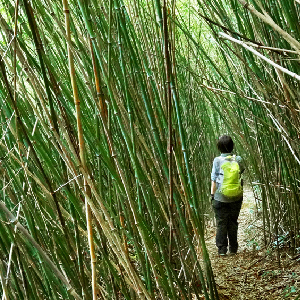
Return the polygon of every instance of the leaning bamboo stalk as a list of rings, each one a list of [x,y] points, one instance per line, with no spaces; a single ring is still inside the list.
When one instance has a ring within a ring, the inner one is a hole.
[[[223,38],[229,40],[238,44],[242,46],[257,56],[270,64],[277,69],[278,69],[284,73],[285,73],[300,81],[300,75],[296,74],[297,73],[292,72],[285,68],[275,63],[271,60],[264,56],[260,53],[245,43],[230,36],[222,32],[219,33],[219,34],[221,38]]]
[[[112,16],[113,4],[113,0],[109,0],[109,18],[108,23],[109,21],[108,27],[109,25],[108,32],[108,56],[107,60],[108,64],[108,81],[112,80],[111,79],[111,64],[112,40],[111,42],[112,36]]]
[[[17,24],[19,5],[19,0],[16,0],[15,9],[15,17],[13,45],[14,45],[13,54],[13,61],[14,79],[14,101],[16,104],[17,100],[17,56]],[[21,156],[21,149],[20,151],[21,144],[19,140],[18,123],[17,114],[15,117],[16,132],[17,136],[17,140],[19,152],[20,158]]]
[[[165,86],[167,99],[166,99],[168,115],[168,148],[169,178],[169,206],[170,218],[169,225],[170,229],[169,260],[172,261],[172,251],[173,229],[173,207],[174,203],[173,194],[173,174],[172,170],[173,162],[173,152],[172,129],[172,102],[170,80],[171,64],[170,60],[169,47],[169,37],[168,28],[167,11],[167,7],[166,0],[164,0],[163,5],[163,28],[164,48],[165,64],[166,82]]]
[[[99,101],[100,111],[101,114],[104,120],[105,124],[107,124],[107,117],[108,119],[107,112],[107,106],[105,102],[104,95],[104,94],[101,88],[99,75],[98,74],[97,69],[95,56],[91,39],[89,39],[90,47],[92,58],[93,69],[94,75],[95,84],[97,96]]]
[[[11,268],[12,256],[15,244],[15,241],[13,240],[10,248],[9,257],[7,268],[6,276],[5,281],[5,286],[9,285],[8,284],[8,281]],[[21,206],[19,203],[16,219],[18,222],[19,216],[19,214]],[[17,229],[17,226],[15,226],[14,231],[13,237],[15,238]],[[5,300],[5,293],[3,293],[2,300]],[[8,300],[8,298],[6,299]]]
[[[250,42],[245,42],[245,44],[246,44],[253,47],[260,49],[270,50],[271,51],[278,52],[282,52],[284,54],[289,53],[294,54],[298,54],[298,52],[293,50],[284,49],[272,47],[265,46],[257,44]]]
[[[77,128],[78,132],[79,148],[79,153],[80,159],[83,169],[87,170],[85,158],[85,150],[83,132],[81,118],[80,101],[76,82],[76,78],[73,54],[69,45],[71,44],[70,18],[69,6],[67,0],[63,0],[63,8],[65,15],[65,21],[66,33],[68,42],[67,46],[68,52],[69,68],[74,99],[76,111]],[[92,280],[92,290],[93,300],[97,300],[96,268],[96,257],[94,243],[93,239],[92,218],[92,213],[89,205],[87,199],[85,199],[86,216],[88,235],[88,239],[90,251],[91,260]],[[91,191],[85,179],[84,181],[84,187],[88,195],[91,195]]]
[[[289,34],[277,25],[271,17],[263,10],[263,14],[256,10],[253,5],[252,5],[245,0],[238,0],[241,4],[253,14],[255,15],[264,22],[270,26],[275,30],[297,51],[298,55],[300,54],[300,43]]]

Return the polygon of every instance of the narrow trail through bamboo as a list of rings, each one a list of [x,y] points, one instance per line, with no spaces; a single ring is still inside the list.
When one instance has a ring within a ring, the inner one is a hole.
[[[234,138],[237,153],[244,158],[262,216],[263,245],[274,245],[274,260],[286,268],[285,273],[290,279],[288,259],[283,256],[279,244],[284,240],[290,242],[287,256],[296,257],[300,244],[297,234],[300,225],[299,192],[299,80],[289,74],[299,74],[299,59],[292,43],[300,40],[299,5],[294,1],[274,0],[271,6],[263,1],[257,6],[237,1],[215,0],[180,1],[172,0],[90,0],[51,0],[21,0],[17,17],[18,0],[5,0],[0,12],[0,186],[2,205],[0,211],[0,257],[3,263],[0,267],[0,298],[34,299],[72,298],[73,291],[86,300],[100,298],[149,299],[191,299],[195,296],[209,300],[223,298],[223,275],[220,261],[216,261],[209,240],[204,240],[204,234],[210,224],[209,175],[213,158],[217,155],[216,138],[225,132]],[[269,279],[270,272],[262,277],[256,267],[245,270],[248,277],[240,282],[248,291],[252,281],[263,287],[257,280]],[[236,260],[233,270],[243,275],[243,261],[257,257],[248,251]],[[298,289],[297,283],[286,280],[274,281],[280,291],[285,283]],[[244,44],[240,45],[235,41],[225,41],[217,34],[220,30]],[[6,208],[20,219],[8,223]],[[284,39],[285,34],[280,27],[293,38]],[[292,73],[284,73],[278,65]],[[233,290],[238,284],[227,286]],[[96,250],[97,260],[91,255]],[[270,59],[276,66],[263,59]]]

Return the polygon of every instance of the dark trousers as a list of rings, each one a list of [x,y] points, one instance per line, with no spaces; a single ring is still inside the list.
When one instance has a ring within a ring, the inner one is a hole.
[[[234,202],[229,203],[221,202],[213,199],[213,206],[215,214],[217,226],[216,240],[216,244],[218,248],[218,254],[227,254],[228,241],[229,239],[229,252],[236,253],[238,249],[237,234],[238,228],[238,224],[237,220],[239,215],[242,204],[242,198],[241,200]]]

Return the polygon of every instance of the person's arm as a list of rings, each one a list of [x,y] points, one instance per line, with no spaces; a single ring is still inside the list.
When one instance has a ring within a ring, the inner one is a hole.
[[[212,181],[211,186],[211,195],[214,195],[216,191],[217,187],[216,182],[214,181]]]
[[[217,177],[216,162],[216,158],[213,163],[213,165],[211,175],[211,200],[215,199],[214,198],[214,195],[216,191],[217,187],[216,181]]]
[[[242,188],[243,186],[243,180],[242,175],[245,170],[245,166],[244,161],[240,156],[237,156],[237,159],[236,159],[240,167],[241,184]]]
[[[245,166],[244,160],[243,160],[241,156],[237,156],[236,159],[236,160],[238,163],[240,167],[240,174],[244,174],[242,173],[244,172],[246,167]]]

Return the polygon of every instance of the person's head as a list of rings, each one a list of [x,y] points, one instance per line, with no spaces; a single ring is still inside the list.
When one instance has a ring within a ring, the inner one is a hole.
[[[217,141],[217,146],[218,150],[222,153],[231,153],[234,147],[234,145],[233,141],[231,137],[227,135],[222,135],[219,139],[218,143]]]

